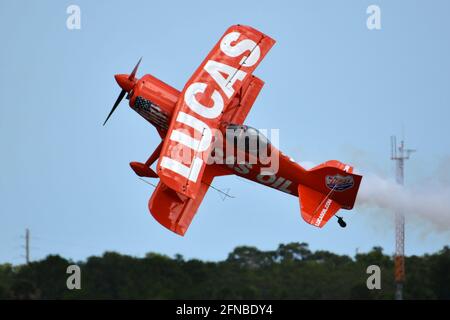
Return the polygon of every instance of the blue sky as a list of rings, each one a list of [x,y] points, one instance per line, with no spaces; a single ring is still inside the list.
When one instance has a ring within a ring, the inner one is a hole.
[[[389,159],[389,136],[404,131],[411,146],[419,150],[407,164],[406,184],[419,186],[423,179],[435,175],[439,165],[449,157],[450,49],[448,16],[450,5],[449,1],[225,1],[21,1],[1,0],[0,5],[0,84],[1,92],[0,119],[1,176],[0,181],[0,262],[23,263],[22,236],[26,227],[31,228],[32,242],[31,258],[38,259],[54,252],[76,260],[108,250],[139,256],[151,251],[212,260],[224,259],[236,245],[253,245],[263,249],[273,249],[280,243],[296,241],[309,243],[311,248],[350,254],[380,245],[390,254],[395,249],[392,216],[379,210],[358,208],[344,214],[349,226],[344,230],[332,221],[321,231],[301,221],[297,198],[233,177],[215,179],[215,187],[229,188],[236,199],[224,201],[211,189],[184,239],[161,227],[148,212],[147,203],[153,189],[137,179],[127,164],[131,161],[145,161],[159,142],[157,132],[123,102],[105,127],[101,125],[120,91],[112,75],[130,72],[139,57],[143,59],[138,75],[150,73],[180,89],[226,29],[236,23],[251,25],[276,39],[277,43],[255,72],[266,84],[246,121],[256,128],[280,128],[280,149],[298,160],[319,163],[331,159],[356,164],[360,170],[393,175],[393,165]],[[408,220],[406,254],[418,254],[435,251],[450,243],[449,233],[433,231],[422,226],[422,221]],[[368,31],[366,9],[371,4],[380,5],[382,30]],[[67,30],[66,9],[72,3],[81,7],[81,30]]]

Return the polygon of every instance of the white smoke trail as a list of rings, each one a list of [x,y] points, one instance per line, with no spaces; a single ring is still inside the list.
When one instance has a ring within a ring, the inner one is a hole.
[[[413,216],[425,221],[437,231],[450,231],[450,186],[443,181],[437,179],[426,181],[416,186],[400,186],[393,180],[384,178],[372,173],[363,174],[363,179],[358,196],[356,205],[362,207],[380,208],[390,213],[401,212],[407,217]]]
[[[446,232],[450,232],[450,157],[443,158],[438,164],[434,174],[429,179],[422,179],[420,184],[401,186],[396,183],[394,179],[387,178],[372,172],[359,171],[358,168],[362,168],[367,167],[368,161],[364,157],[358,161],[353,161],[358,163],[355,168],[357,174],[361,174],[363,178],[357,198],[356,203],[356,208],[362,208],[379,209],[384,213],[391,214],[393,217],[396,212],[401,212],[407,217],[414,218],[414,222],[419,223],[421,227],[431,227],[433,231]],[[313,161],[303,161],[299,163],[306,169],[310,169],[318,165]],[[408,219],[408,223],[412,223],[411,219]]]

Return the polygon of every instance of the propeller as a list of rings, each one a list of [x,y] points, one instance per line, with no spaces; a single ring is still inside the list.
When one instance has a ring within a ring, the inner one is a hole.
[[[130,91],[133,87],[136,80],[135,76],[142,59],[142,57],[141,57],[135,66],[132,72],[128,77],[124,77],[124,75],[117,75],[115,76],[116,80],[121,87],[122,89],[111,110],[103,124],[103,126],[104,126],[113,113],[125,96],[126,93]]]
[[[142,57],[141,57],[134,68],[132,72],[128,78],[129,81],[130,79],[130,81],[135,79],[135,76],[137,71],[142,59]]]
[[[103,124],[103,126],[104,126],[117,107],[120,103],[124,96],[125,96],[126,92],[125,90],[121,90],[121,91],[118,97],[111,110]]]

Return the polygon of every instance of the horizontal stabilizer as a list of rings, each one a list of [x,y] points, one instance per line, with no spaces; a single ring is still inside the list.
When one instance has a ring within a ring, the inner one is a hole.
[[[328,194],[324,194],[302,185],[299,185],[298,189],[301,212],[302,218],[308,223],[318,227],[323,227],[330,218],[341,208],[339,204],[331,199],[329,196],[331,192]]]
[[[339,209],[352,209],[354,205],[361,181],[362,176],[353,173],[353,167],[342,163],[336,160],[330,160],[312,169],[307,171],[302,183],[298,187],[298,191],[300,202],[302,216],[305,221],[315,226],[320,227],[324,226],[331,217],[336,214]]]

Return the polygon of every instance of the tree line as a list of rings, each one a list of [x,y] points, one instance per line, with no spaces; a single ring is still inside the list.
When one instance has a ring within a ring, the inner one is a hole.
[[[311,251],[306,243],[279,244],[278,249],[271,251],[261,251],[254,247],[242,246],[235,248],[224,261],[211,262],[194,259],[185,259],[179,254],[173,258],[155,253],[148,253],[143,259],[113,252],[105,252],[101,257],[95,256],[90,257],[85,261],[75,262],[56,255],[49,255],[45,259],[24,265],[0,264],[0,299],[394,299],[394,257],[384,254],[381,247],[374,247],[370,252],[357,254],[353,257],[335,254],[327,251]],[[450,299],[450,249],[447,245],[437,253],[405,257],[406,277],[404,288],[404,299]],[[81,268],[81,290],[68,290],[66,283],[67,279],[70,275],[66,273],[67,267],[75,263]],[[368,290],[366,282],[369,275],[366,271],[369,265],[378,265],[381,271],[381,289]]]

